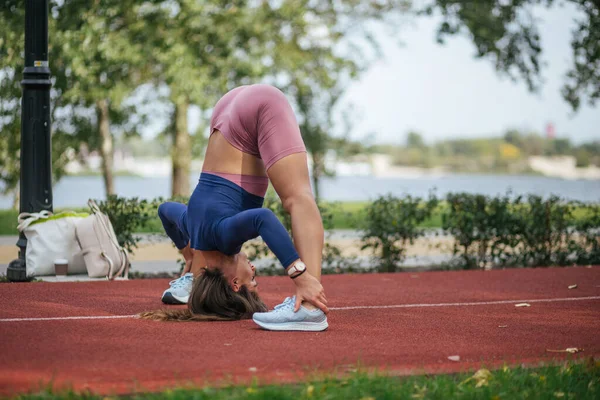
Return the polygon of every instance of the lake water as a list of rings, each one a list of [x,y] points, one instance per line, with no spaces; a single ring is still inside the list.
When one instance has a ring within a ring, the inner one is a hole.
[[[600,202],[600,180],[566,180],[536,176],[496,175],[450,175],[441,177],[397,178],[353,177],[343,176],[323,179],[321,186],[321,198],[330,201],[361,201],[370,200],[387,193],[398,195],[410,194],[416,196],[426,197],[430,191],[435,189],[438,196],[443,196],[450,192],[465,192],[489,195],[505,194],[509,189],[515,194],[535,194],[545,197],[555,194],[568,199],[592,202]],[[102,177],[76,176],[62,178],[53,188],[54,204],[56,208],[84,206],[89,198],[104,199]],[[170,193],[170,177],[115,177],[115,187],[118,195],[126,197],[135,197],[151,199],[161,196],[167,198]],[[0,197],[0,209],[9,208],[12,203],[11,197]],[[191,187],[193,190],[199,175],[195,175],[191,180]]]

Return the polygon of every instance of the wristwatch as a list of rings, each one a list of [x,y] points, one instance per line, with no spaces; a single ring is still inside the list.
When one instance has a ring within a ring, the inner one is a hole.
[[[299,276],[305,272],[306,270],[306,266],[302,261],[298,261],[288,268],[287,272],[289,276],[293,279]]]

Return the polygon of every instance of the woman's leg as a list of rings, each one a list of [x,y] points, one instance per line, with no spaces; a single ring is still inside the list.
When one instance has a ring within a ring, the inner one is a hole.
[[[189,239],[187,227],[187,205],[174,202],[167,202],[160,205],[158,209],[158,214],[166,233],[183,255],[186,263],[181,277],[171,282],[168,289],[163,292],[161,299],[165,304],[184,304],[188,301],[192,283],[192,279],[186,275],[192,263],[191,252],[189,245]]]
[[[240,99],[252,104],[259,104],[258,112],[250,114],[257,119],[248,121],[249,126],[257,125],[257,139],[259,151],[269,178],[280,198],[286,211],[291,215],[293,240],[301,259],[307,266],[308,272],[320,281],[322,252],[324,241],[324,234],[321,216],[315,201],[310,183],[305,145],[293,110],[286,97],[279,89],[266,85],[256,85],[241,94],[249,97]]]
[[[295,246],[302,260],[307,266],[308,272],[320,281],[322,255],[324,240],[324,231],[321,216],[313,195],[309,177],[306,153],[296,153],[287,156],[275,162],[267,171],[269,178],[281,200],[284,208],[290,214],[292,223],[292,234]]]
[[[184,218],[187,208],[185,204],[174,202],[164,202],[158,208],[158,214],[166,233],[179,250],[185,249],[189,242],[189,238],[183,225]]]
[[[203,194],[199,184],[198,184],[189,198],[187,207],[188,209],[186,223],[187,228],[190,238],[190,248],[192,255],[192,261],[190,267],[190,271],[195,278],[201,273],[202,269],[207,266],[205,258],[200,251],[196,249],[198,243],[200,231],[199,226],[202,220],[203,200],[206,194]]]

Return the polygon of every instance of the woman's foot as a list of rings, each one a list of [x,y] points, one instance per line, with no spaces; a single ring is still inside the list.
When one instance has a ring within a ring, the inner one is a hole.
[[[295,300],[295,296],[286,298],[284,302],[276,306],[273,311],[261,313],[254,313],[253,317],[253,321],[263,329],[277,331],[322,331],[328,328],[328,322],[325,313],[319,309],[310,310],[302,305],[297,312],[294,312]]]
[[[163,303],[168,304],[187,304],[191,292],[194,275],[191,273],[187,273],[177,279],[172,281],[171,280],[169,289],[164,291],[161,299]]]

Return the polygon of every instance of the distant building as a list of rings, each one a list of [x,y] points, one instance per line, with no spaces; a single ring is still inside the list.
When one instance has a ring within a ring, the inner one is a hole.
[[[576,159],[572,156],[556,156],[552,157],[538,156],[531,156],[528,160],[529,167],[534,171],[538,172],[546,176],[556,177],[564,179],[577,179],[596,180],[600,179],[600,168],[592,165],[584,168],[580,168],[576,167]]]

